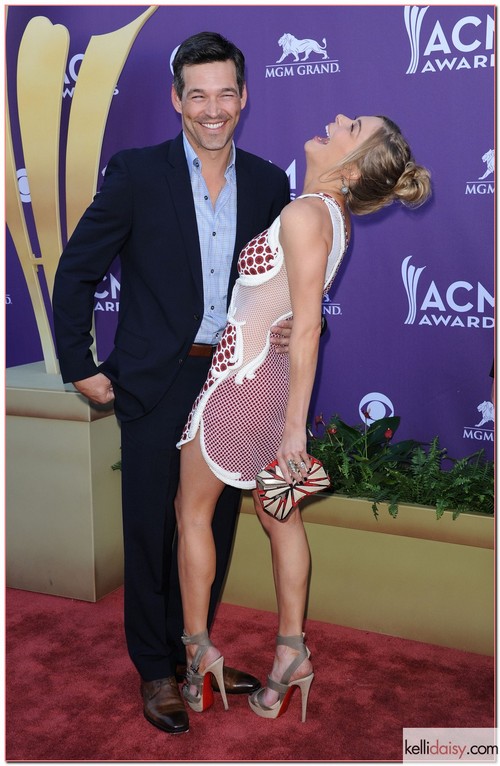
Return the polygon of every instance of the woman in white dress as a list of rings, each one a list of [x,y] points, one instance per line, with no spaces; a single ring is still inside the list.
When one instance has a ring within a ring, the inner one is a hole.
[[[306,173],[302,195],[288,205],[271,227],[249,243],[239,257],[239,277],[234,288],[226,330],[214,354],[212,365],[205,385],[193,407],[181,439],[181,473],[176,505],[178,528],[178,554],[188,671],[183,693],[192,710],[201,711],[212,705],[211,674],[215,675],[227,709],[222,677],[223,656],[209,640],[206,627],[210,592],[216,566],[211,524],[215,504],[225,484],[253,490],[256,512],[270,538],[278,609],[278,633],[274,663],[265,687],[254,693],[249,700],[253,712],[272,719],[285,712],[293,687],[301,688],[303,722],[305,718],[308,695],[313,676],[312,665],[302,632],[310,564],[309,548],[299,509],[295,507],[283,523],[264,512],[256,488],[255,474],[275,459],[288,482],[305,478],[311,463],[307,450],[306,421],[317,365],[323,295],[330,286],[350,241],[350,212],[360,215],[371,213],[397,200],[416,208],[430,195],[430,173],[413,161],[410,149],[397,126],[386,117],[370,116],[351,119],[339,114],[326,128],[326,135],[314,137],[305,143]],[[278,320],[294,316],[287,354],[277,353],[270,341],[270,328]]]

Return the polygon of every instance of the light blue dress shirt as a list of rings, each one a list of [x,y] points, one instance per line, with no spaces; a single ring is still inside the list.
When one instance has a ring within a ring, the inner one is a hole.
[[[228,166],[225,172],[226,181],[213,207],[206,184],[203,177],[201,161],[184,134],[184,147],[189,169],[197,222],[200,245],[203,279],[204,315],[195,342],[216,345],[226,324],[227,312],[227,299],[228,285],[235,243],[236,230],[237,200],[235,157],[235,147],[233,142]]]

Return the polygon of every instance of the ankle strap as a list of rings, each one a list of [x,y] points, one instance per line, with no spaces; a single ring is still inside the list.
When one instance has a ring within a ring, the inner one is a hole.
[[[298,651],[301,651],[302,648],[305,648],[304,642],[304,638],[305,634],[303,633],[299,636],[282,636],[278,635],[276,639],[276,645],[285,645]]]
[[[209,638],[207,630],[197,634],[188,635],[184,632],[181,638],[184,645],[191,644],[195,644],[199,646],[194,656],[191,665],[191,669],[197,672],[199,667],[200,662],[209,647],[213,645]]]
[[[207,647],[212,645],[208,635],[208,631],[205,630],[197,634],[187,635],[184,631],[181,639],[184,645],[191,644],[196,644],[200,646],[207,646]]]
[[[297,636],[282,636],[278,635],[276,641],[276,645],[284,645],[298,651],[298,655],[287,668],[281,679],[281,685],[288,685],[291,677],[295,671],[305,659],[309,658],[310,653],[304,643],[304,634]],[[270,687],[277,691],[281,691],[275,685]]]

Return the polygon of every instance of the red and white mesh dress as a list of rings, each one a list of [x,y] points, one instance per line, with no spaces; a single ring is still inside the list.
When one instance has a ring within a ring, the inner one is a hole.
[[[228,322],[214,355],[207,379],[192,408],[178,447],[192,440],[200,428],[200,442],[203,455],[210,468],[224,483],[244,489],[255,489],[255,475],[276,457],[284,428],[289,381],[289,354],[276,353],[270,342],[270,329],[277,321],[292,317],[291,304],[283,251],[279,242],[280,217],[268,229],[248,243],[239,256],[238,268],[239,276],[235,284],[228,313]],[[333,199],[321,194],[302,196],[319,196],[328,206],[333,224],[333,245],[327,261],[324,288],[326,294],[336,274],[347,246],[345,223],[340,207]]]

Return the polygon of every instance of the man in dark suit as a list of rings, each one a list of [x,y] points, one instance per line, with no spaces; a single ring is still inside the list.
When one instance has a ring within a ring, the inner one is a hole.
[[[103,186],[80,221],[61,256],[53,297],[56,340],[63,379],[92,401],[101,405],[113,401],[121,427],[122,455],[122,488],[125,564],[125,631],[129,653],[140,675],[145,717],[154,725],[170,733],[187,731],[189,723],[176,680],[185,653],[180,639],[183,627],[175,548],[175,515],[173,503],[178,483],[179,450],[175,447],[192,405],[207,376],[213,350],[224,327],[228,301],[237,273],[237,255],[245,244],[273,221],[290,198],[287,174],[270,163],[234,147],[233,134],[247,100],[243,55],[234,45],[215,33],[200,33],[183,42],[174,59],[173,105],[182,118],[182,134],[157,146],[121,151],[109,161]],[[113,351],[103,363],[96,366],[90,348],[94,292],[117,255],[121,258],[121,294],[119,318]],[[217,571],[212,590],[210,617],[212,621],[228,564],[240,499],[239,491],[228,487],[221,497],[213,523],[217,552]],[[228,693],[249,693],[260,685],[255,677],[227,667],[224,678]],[[284,324],[276,329],[275,343],[286,348],[288,332]]]

